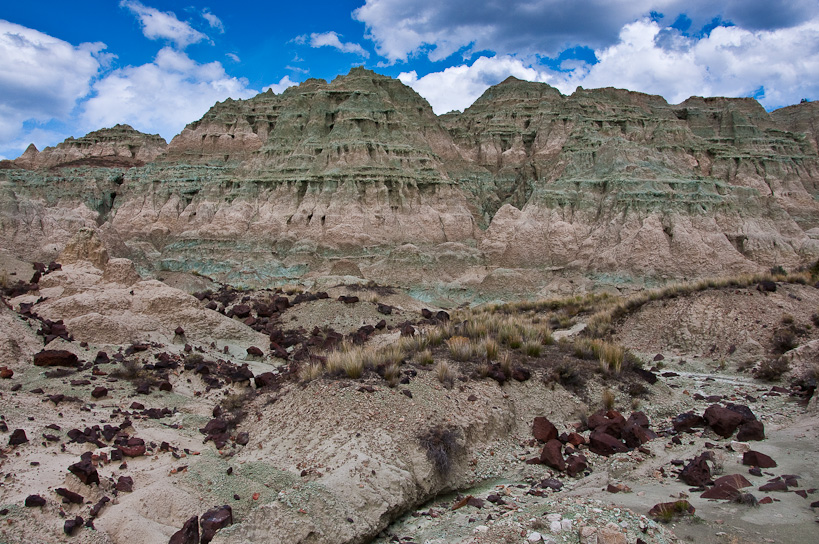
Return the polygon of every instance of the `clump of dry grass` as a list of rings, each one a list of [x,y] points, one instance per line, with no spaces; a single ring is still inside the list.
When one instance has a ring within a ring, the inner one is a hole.
[[[303,366],[299,369],[298,377],[301,381],[305,382],[309,382],[314,380],[320,377],[324,370],[322,363],[315,361]]]
[[[607,388],[602,391],[601,397],[601,403],[604,409],[608,410],[612,410],[614,407],[616,398],[614,393],[611,389]]]
[[[441,360],[435,368],[434,372],[438,380],[448,388],[453,385],[455,376],[450,366],[447,362]]]
[[[432,353],[428,348],[415,354],[415,361],[419,364],[424,366],[431,365],[434,361]]]
[[[523,346],[523,350],[528,356],[533,357],[540,357],[542,350],[542,345],[540,341],[532,340],[527,340]]]
[[[446,342],[449,349],[449,353],[453,360],[460,361],[467,361],[474,355],[474,347],[469,339],[463,336],[453,336]]]
[[[507,376],[511,376],[512,372],[513,361],[511,356],[508,352],[504,352],[501,356],[499,362],[500,370]]]
[[[394,387],[398,384],[400,375],[400,368],[398,363],[392,363],[385,368],[384,373],[384,378],[387,382],[390,387]]]
[[[499,354],[499,345],[497,341],[491,338],[484,339],[483,345],[485,354],[488,361],[492,361],[497,359]]]

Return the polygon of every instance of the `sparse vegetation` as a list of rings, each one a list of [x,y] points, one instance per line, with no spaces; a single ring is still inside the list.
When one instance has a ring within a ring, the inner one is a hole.
[[[470,340],[463,336],[455,336],[446,341],[449,349],[450,356],[456,361],[468,361],[473,355],[474,351],[473,346]]]
[[[775,350],[780,353],[784,353],[798,346],[798,341],[796,335],[792,329],[788,328],[780,328],[773,335],[772,341]]]
[[[533,340],[527,340],[523,346],[523,350],[528,356],[533,357],[540,357],[542,350],[542,345],[539,341]]]
[[[321,376],[324,369],[323,365],[319,362],[312,362],[308,364],[301,367],[298,375],[300,380],[305,382],[309,382],[314,380]]]
[[[758,379],[769,381],[779,381],[783,375],[790,370],[790,365],[786,357],[777,357],[764,360],[760,362],[754,373],[755,377]]]
[[[434,361],[432,353],[428,348],[415,354],[415,361],[419,364],[424,366],[431,365]]]
[[[425,452],[428,459],[432,464],[438,474],[444,478],[448,475],[452,467],[453,462],[459,451],[459,447],[460,431],[456,428],[439,425],[431,428],[419,437],[419,443],[421,447]]]
[[[603,409],[610,410],[614,409],[616,397],[614,392],[610,388],[605,388],[601,395],[601,402]]]
[[[451,387],[454,382],[454,374],[449,364],[444,361],[440,361],[436,367],[434,371],[436,376],[439,381],[447,387]]]

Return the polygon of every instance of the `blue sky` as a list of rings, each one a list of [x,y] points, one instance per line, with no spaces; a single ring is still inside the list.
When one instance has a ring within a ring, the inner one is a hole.
[[[661,95],[674,104],[690,96],[754,96],[769,110],[819,96],[819,2],[815,0],[565,0],[351,0],[300,2],[269,2],[141,0],[89,0],[80,2],[44,1],[5,3],[0,8],[0,158],[15,158],[32,142],[40,148],[117,123],[127,123],[144,132],[158,133],[169,140],[187,124],[199,118],[217,99],[247,98],[270,87],[276,92],[311,77],[329,80],[358,64],[403,81],[426,98],[437,113],[466,108],[488,87],[510,76],[551,84],[569,95],[580,85],[586,88],[612,86]]]

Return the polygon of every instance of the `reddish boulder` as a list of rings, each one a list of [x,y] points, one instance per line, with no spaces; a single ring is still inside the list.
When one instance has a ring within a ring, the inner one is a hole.
[[[698,427],[702,427],[705,425],[705,421],[702,417],[691,412],[687,412],[679,415],[672,419],[672,425],[675,431],[679,433],[682,432],[693,432],[693,428]]]
[[[587,460],[585,456],[578,454],[570,456],[566,460],[566,471],[569,476],[573,477],[584,472],[588,467]]]
[[[707,485],[711,482],[711,471],[707,461],[711,461],[712,457],[710,452],[705,452],[692,460],[681,472],[679,476],[680,480],[693,487],[699,487]]]
[[[118,480],[115,487],[117,491],[124,492],[133,492],[133,478],[129,476],[119,476]]]
[[[755,466],[761,468],[773,468],[777,466],[777,463],[770,457],[757,451],[751,450],[743,454],[743,465],[750,466]]]
[[[233,523],[232,510],[228,504],[223,506],[213,508],[207,511],[202,515],[200,520],[201,532],[201,544],[207,544],[212,540],[218,530],[232,524]]]
[[[91,395],[93,398],[98,399],[105,397],[108,393],[108,389],[106,387],[102,386],[97,386],[92,390]]]
[[[762,492],[781,491],[787,491],[788,487],[785,481],[780,479],[778,479],[760,486],[759,490]]]
[[[736,439],[741,442],[754,441],[759,441],[765,439],[764,428],[764,424],[760,421],[754,420],[741,424]]]
[[[738,412],[715,404],[706,409],[703,417],[707,423],[715,433],[724,438],[728,438],[734,433],[737,428],[743,421],[743,416]]]
[[[199,525],[199,521],[197,516],[194,516],[187,520],[181,529],[172,535],[168,544],[200,544]]]
[[[127,439],[124,444],[120,444],[119,447],[123,455],[130,457],[136,457],[144,455],[146,451],[146,447],[143,439],[135,437]]]
[[[79,358],[73,353],[66,350],[43,350],[34,355],[34,358],[33,362],[35,366],[45,366],[49,367],[54,366],[58,366],[75,367],[79,366]]]
[[[90,485],[93,483],[100,484],[99,476],[97,471],[90,459],[85,459],[77,463],[73,464],[68,467],[69,472],[73,473],[83,484]]]
[[[64,498],[66,502],[76,504],[83,504],[84,500],[83,496],[73,492],[64,488],[55,488],[55,493]]]
[[[26,434],[24,429],[15,429],[10,436],[9,441],[9,446],[16,446],[25,443],[29,441]]]
[[[558,432],[555,426],[545,417],[540,416],[534,418],[533,427],[533,437],[542,442],[546,442],[558,438]]]
[[[618,439],[604,431],[598,429],[591,434],[589,440],[589,447],[591,451],[600,455],[608,456],[617,453],[627,452],[628,448]]]
[[[556,439],[550,439],[544,446],[540,455],[540,462],[552,468],[562,471],[566,471],[566,464],[562,454],[562,443]]]
[[[24,506],[29,507],[40,507],[46,505],[46,499],[38,495],[29,495],[25,500]]]
[[[0,378],[4,379],[8,379],[12,378],[14,374],[13,370],[10,369],[6,366],[2,366],[4,367],[0,367]]]

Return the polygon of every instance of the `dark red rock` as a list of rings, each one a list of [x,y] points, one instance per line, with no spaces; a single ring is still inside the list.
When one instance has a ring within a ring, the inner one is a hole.
[[[40,507],[46,505],[46,499],[38,495],[29,495],[25,500],[24,506],[29,507]]]
[[[271,372],[265,372],[254,377],[254,381],[257,388],[261,388],[270,386],[275,383],[275,375]]]
[[[251,309],[248,305],[244,304],[240,304],[235,306],[231,309],[231,314],[236,317],[243,319],[249,317],[251,313]]]
[[[10,379],[12,378],[14,374],[13,370],[12,370],[5,366],[1,367],[0,368],[0,378],[5,379]]]
[[[771,497],[767,496],[765,497],[764,497],[757,502],[760,504],[771,504],[773,503],[773,499]]]
[[[747,466],[753,466],[761,468],[773,468],[777,466],[777,463],[770,457],[757,451],[751,450],[743,454],[743,464]]]
[[[723,484],[721,485],[717,485],[705,491],[700,498],[726,500],[732,500],[741,492],[735,487],[728,484]]]
[[[573,432],[568,434],[566,442],[576,447],[585,444],[587,440],[583,436],[575,432]]]
[[[519,382],[523,382],[528,381],[531,377],[531,372],[529,369],[521,367],[515,367],[512,372],[511,377],[515,380]]]
[[[208,435],[213,435],[225,433],[227,431],[228,427],[227,421],[222,418],[217,417],[209,421],[204,428],[199,429],[201,433]]]
[[[587,460],[585,456],[578,454],[569,456],[566,460],[566,471],[569,476],[573,477],[584,472],[588,467]]]
[[[391,315],[392,313],[393,307],[390,306],[385,304],[379,303],[377,305],[377,311],[382,314],[385,315]]]
[[[207,544],[212,540],[218,530],[232,524],[233,523],[232,510],[228,504],[223,506],[213,508],[205,512],[200,518],[201,536],[201,544]]]
[[[121,492],[133,492],[133,478],[129,476],[119,476],[116,485],[116,489]]]
[[[96,518],[99,514],[102,509],[111,499],[106,496],[104,496],[91,508],[90,513],[91,518]]]
[[[65,501],[70,503],[77,504],[83,504],[84,500],[83,496],[73,492],[64,488],[55,488],[55,493],[64,498]]]
[[[264,354],[261,349],[255,346],[252,346],[246,349],[247,353],[250,356],[259,357],[263,357]]]
[[[184,329],[180,326],[179,326],[174,330],[175,335],[184,336],[185,334],[185,333]]]
[[[628,448],[621,441],[604,431],[596,430],[590,435],[589,442],[589,448],[591,451],[600,455],[608,456],[617,453],[627,452]]]
[[[80,365],[78,357],[72,352],[65,350],[43,350],[34,355],[34,359],[33,362],[35,366],[48,366],[46,367],[57,366],[76,367]]]
[[[182,528],[171,536],[168,544],[200,544],[199,524],[199,520],[197,516],[193,516],[185,522]]]
[[[135,410],[144,410],[145,406],[143,404],[136,401],[133,401],[130,406],[130,409]]]
[[[482,509],[484,505],[484,501],[482,499],[475,497],[469,497],[467,500],[467,505],[470,506],[480,509]]]
[[[794,493],[805,499],[807,499],[807,491],[805,490],[795,490]]]
[[[236,439],[236,443],[243,446],[246,445],[249,441],[249,433],[247,432],[241,432],[237,435]]]
[[[687,412],[679,415],[672,419],[672,426],[676,432],[693,432],[693,428],[698,427],[702,427],[705,425],[705,421],[702,417],[691,412]]]
[[[99,476],[97,471],[90,459],[85,459],[68,467],[69,472],[73,474],[85,484],[90,485],[94,483],[98,485],[100,484]]]
[[[159,387],[158,387],[160,391],[168,392],[172,391],[173,387],[171,383],[168,381],[162,381],[159,385]]]
[[[714,481],[714,486],[726,485],[730,485],[737,489],[741,489],[747,487],[752,487],[753,485],[750,481],[740,474],[732,474],[730,475],[723,476]]]
[[[558,438],[558,433],[557,428],[545,417],[539,416],[534,418],[533,425],[533,434],[534,438],[542,442],[546,442]]]
[[[765,439],[764,429],[764,425],[761,421],[755,420],[740,425],[736,439],[741,442],[754,441],[760,441]]]
[[[786,482],[782,480],[775,480],[777,481],[770,482],[760,486],[759,491],[763,492],[780,491],[787,491],[788,489]]]
[[[29,441],[26,434],[24,429],[15,429],[11,434],[9,438],[9,446],[15,446],[23,444]]]
[[[541,463],[558,470],[562,472],[566,470],[566,464],[562,454],[562,443],[556,439],[552,438],[544,446],[541,452],[539,459]]]
[[[131,437],[123,444],[119,445],[119,449],[121,450],[123,455],[130,457],[136,457],[144,455],[146,451],[146,447],[143,439],[135,437]]]
[[[711,472],[710,467],[707,462],[712,459],[710,452],[705,452],[695,458],[684,467],[679,476],[680,480],[693,487],[699,487],[707,485],[711,482]]]
[[[743,421],[743,416],[736,411],[714,404],[705,410],[703,417],[708,425],[715,433],[724,438],[728,438],[734,433],[737,428]]]
[[[84,523],[84,519],[79,516],[74,517],[76,518],[66,520],[64,523],[64,533],[69,536],[73,536],[77,529],[79,529]]]
[[[92,390],[91,395],[93,398],[98,399],[105,397],[108,393],[108,389],[106,387],[102,386],[97,386]]]

